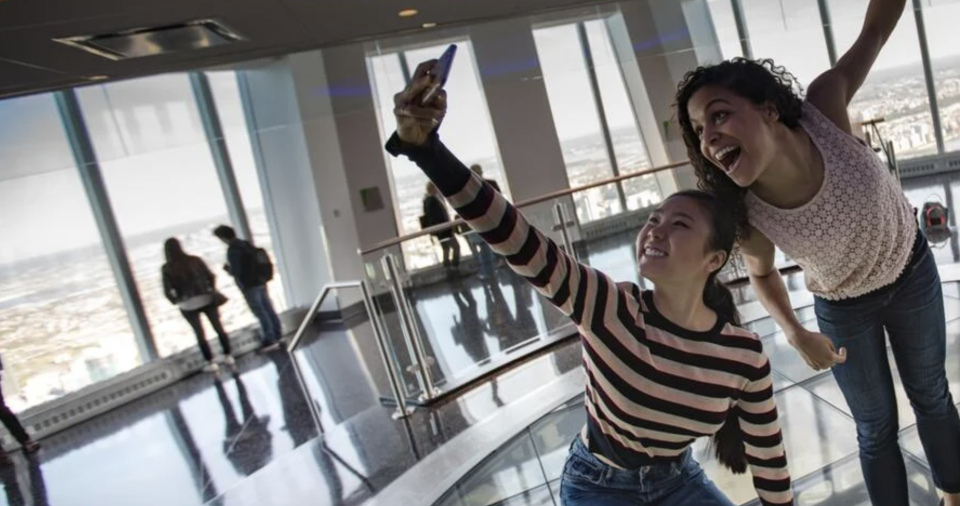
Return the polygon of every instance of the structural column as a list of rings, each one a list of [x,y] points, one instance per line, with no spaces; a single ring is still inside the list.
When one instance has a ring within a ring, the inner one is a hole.
[[[71,89],[55,93],[55,97],[61,120],[93,212],[111,269],[114,275],[135,336],[142,361],[146,363],[159,358],[145,310],[140,297],[115,216],[107,193],[98,162],[75,91]]]
[[[638,112],[638,118],[644,118],[643,130],[655,164],[688,159],[688,154],[676,121],[675,100],[676,89],[685,74],[701,65],[720,62],[722,57],[716,35],[712,32],[709,8],[704,0],[677,2],[669,0],[642,0],[620,3],[620,17],[615,16],[608,24],[614,37],[618,58],[627,68],[628,89],[636,105],[644,106],[648,104],[649,111]],[[696,186],[696,179],[691,168],[674,170],[675,184],[674,189],[692,188]],[[661,182],[665,194],[670,192],[668,182]],[[663,147],[661,151],[655,148],[657,137]],[[636,71],[628,71],[634,63],[637,67]],[[651,123],[655,123],[657,128],[651,128]]]
[[[313,170],[296,95],[296,87],[288,58],[259,62],[249,69],[238,71],[238,80],[258,172],[262,183],[265,207],[274,227],[275,241],[275,254],[283,260],[279,262],[290,306],[308,307],[325,284],[333,280],[326,247],[326,235],[320,213]]]

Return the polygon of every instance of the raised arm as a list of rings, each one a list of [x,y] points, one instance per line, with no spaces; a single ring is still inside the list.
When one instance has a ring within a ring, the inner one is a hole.
[[[530,225],[512,204],[490,185],[474,174],[443,145],[436,131],[445,113],[446,97],[442,91],[431,104],[421,107],[419,98],[430,83],[427,72],[434,62],[427,62],[419,66],[410,85],[395,98],[398,128],[387,144],[387,150],[395,156],[406,155],[430,178],[459,215],[499,254],[505,257],[510,268],[529,282],[581,328],[582,333],[591,334],[585,327],[596,326],[595,315],[602,320],[605,315],[616,311],[621,297],[615,283],[598,271],[578,263],[551,240]]]
[[[866,16],[860,34],[849,50],[838,60],[835,67],[825,72],[812,82],[808,89],[808,100],[844,131],[852,132],[847,107],[856,93],[862,85],[882,48],[891,35],[903,12],[906,0],[871,0],[868,6]]]
[[[763,505],[786,505],[793,504],[793,497],[789,472],[773,389],[772,375],[768,359],[764,355],[764,361],[760,366],[761,375],[758,379],[751,381],[742,393],[737,406],[740,426],[744,436],[745,452],[753,479],[754,486]]]
[[[594,304],[584,304],[582,291],[588,289],[585,277],[596,280],[597,274],[590,268],[577,263],[551,240],[529,225],[518,210],[488,184],[479,179],[448,150],[434,133],[424,144],[417,146],[405,142],[395,133],[386,146],[393,155],[406,155],[423,170],[461,217],[488,243],[495,252],[505,257],[510,268],[529,282],[563,312],[578,324],[583,320],[585,313],[592,312]],[[612,283],[604,283],[614,292],[617,287]]]

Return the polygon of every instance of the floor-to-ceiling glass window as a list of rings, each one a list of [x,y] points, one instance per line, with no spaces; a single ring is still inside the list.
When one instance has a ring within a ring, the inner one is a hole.
[[[946,153],[960,151],[960,38],[957,34],[957,23],[960,18],[960,0],[923,0],[922,4],[928,45],[937,97]]]
[[[221,309],[221,317],[228,331],[250,323],[249,310],[231,277],[224,271],[225,245],[212,235],[212,229],[220,223],[229,223],[224,197],[187,74],[169,74],[78,89],[79,99],[141,296],[161,357],[197,345],[192,331],[176,306],[167,301],[163,293],[160,269],[164,262],[163,243],[169,237],[179,238],[186,252],[203,258],[218,278],[217,286],[230,300]],[[213,331],[208,327],[208,338],[212,337]]]
[[[456,63],[452,68],[445,88],[455,100],[456,114],[448,114],[443,125],[444,142],[467,166],[481,164],[485,178],[497,180],[503,192],[509,195],[494,134],[470,42],[466,40],[458,40]],[[368,67],[375,95],[382,138],[384,142],[395,130],[393,96],[406,86],[407,74],[414,72],[420,62],[439,57],[449,44],[444,43],[402,51],[385,52],[368,57]],[[428,180],[419,168],[404,157],[397,158],[387,157],[402,235],[421,230],[419,218],[422,214],[422,202]],[[440,247],[428,236],[402,243],[407,268],[416,269],[440,263]],[[461,244],[461,255],[468,255],[471,249]]]
[[[928,94],[922,65],[917,28],[912,10],[908,7],[877,59],[863,85],[849,106],[851,119],[854,123],[870,120],[882,120],[876,127],[884,141],[893,141],[897,158],[904,159],[920,156],[936,154],[937,149]],[[869,0],[833,0],[829,3],[833,22],[833,30],[839,56],[850,48],[860,33]]]
[[[274,246],[277,242],[272,235],[264,202],[264,194],[257,168],[237,81],[236,73],[232,71],[207,72],[207,74],[237,182],[255,244],[266,249],[276,264],[277,258]],[[276,310],[280,311],[287,308],[283,288],[283,282],[279,269],[274,269],[274,279],[267,285]],[[248,319],[252,321],[252,314]]]
[[[635,110],[624,81],[620,64],[615,53],[605,21],[600,19],[583,22],[593,61],[598,90],[608,127],[619,173],[624,175],[637,172],[652,166],[645,142],[637,122]],[[660,202],[662,198],[660,187],[654,174],[627,180],[622,183],[628,210],[632,210],[644,208]]]
[[[795,76],[803,86],[806,86],[821,73],[831,68],[821,21],[817,0],[741,0],[745,15],[748,33],[754,58],[772,58],[777,65],[783,66]]]
[[[53,96],[45,94],[0,101],[0,284],[0,352],[4,367],[2,384],[5,401],[15,411],[40,404],[141,365],[141,357],[83,185],[67,141]]]
[[[581,186],[609,178],[614,175],[592,86],[577,23],[537,28],[533,31],[539,61],[571,188]],[[618,195],[617,185],[610,184],[573,195],[579,221],[583,223],[615,215],[623,211]]]
[[[647,151],[610,37],[604,19],[595,19],[583,22],[540,27],[533,30],[540,66],[571,187],[586,185],[614,176],[614,163],[620,175],[651,167]],[[615,183],[574,194],[576,210],[580,222],[588,222],[616,215],[624,210]],[[648,176],[630,180],[622,185],[627,209],[638,209],[659,202],[662,197],[655,177]]]
[[[709,9],[717,39],[720,45],[721,54],[724,59],[730,59],[736,57],[743,56],[743,53],[739,33],[737,29],[735,17],[731,0],[707,0],[707,4]]]

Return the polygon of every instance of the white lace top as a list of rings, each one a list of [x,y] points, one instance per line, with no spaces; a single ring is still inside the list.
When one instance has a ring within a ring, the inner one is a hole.
[[[856,297],[894,283],[908,262],[917,231],[917,226],[912,208],[893,176],[875,153],[861,141],[841,130],[809,102],[804,102],[800,123],[822,155],[825,173],[822,187],[808,203],[793,209],[782,209],[769,204],[750,192],[745,195],[749,222],[804,269],[807,287],[810,292],[825,299],[836,300]]]

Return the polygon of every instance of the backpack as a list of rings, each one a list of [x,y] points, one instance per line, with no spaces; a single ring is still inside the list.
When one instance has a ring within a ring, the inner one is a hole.
[[[249,244],[244,254],[244,271],[249,273],[249,278],[245,284],[252,286],[257,286],[265,284],[273,279],[274,273],[274,267],[269,255],[265,249]]]

